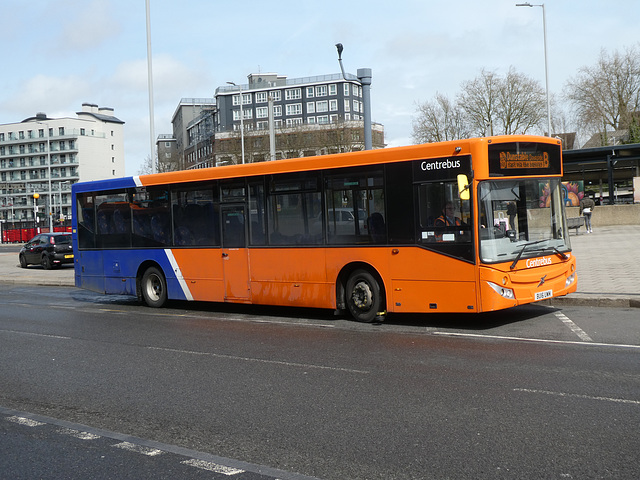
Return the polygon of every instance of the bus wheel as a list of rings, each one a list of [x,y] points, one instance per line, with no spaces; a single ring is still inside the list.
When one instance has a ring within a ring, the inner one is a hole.
[[[147,306],[155,308],[158,308],[163,306],[167,299],[167,292],[166,281],[161,271],[155,267],[150,267],[145,272],[142,278],[141,287],[142,296]]]
[[[360,269],[353,272],[346,283],[346,302],[350,312],[356,321],[369,323],[374,321],[378,315],[382,304],[380,287],[377,281],[372,274],[365,270]]]

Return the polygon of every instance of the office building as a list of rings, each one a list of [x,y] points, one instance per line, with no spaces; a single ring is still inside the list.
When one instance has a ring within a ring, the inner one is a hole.
[[[123,129],[124,122],[115,117],[113,108],[84,103],[76,118],[51,118],[42,112],[20,122],[0,125],[0,220],[6,228],[19,228],[22,223],[48,228],[50,215],[53,225],[68,222],[71,215],[71,184],[78,182],[125,176]]]

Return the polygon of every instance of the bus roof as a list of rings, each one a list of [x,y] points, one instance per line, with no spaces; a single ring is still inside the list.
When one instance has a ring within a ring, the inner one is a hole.
[[[79,183],[73,185],[74,192],[85,192],[189,182],[197,182],[216,179],[238,178],[280,173],[310,171],[404,161],[473,154],[479,148],[485,148],[489,143],[520,142],[534,142],[560,144],[559,140],[550,137],[523,135],[482,137],[450,141],[372,150],[272,161],[189,170],[178,171]]]

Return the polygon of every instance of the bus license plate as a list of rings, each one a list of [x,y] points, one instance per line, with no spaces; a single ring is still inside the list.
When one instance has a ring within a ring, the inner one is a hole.
[[[551,290],[545,290],[547,291],[536,292],[535,295],[535,299],[536,301],[545,299],[550,298],[553,296],[553,291]]]

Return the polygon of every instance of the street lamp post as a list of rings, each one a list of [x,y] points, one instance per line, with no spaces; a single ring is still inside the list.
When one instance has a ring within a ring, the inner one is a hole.
[[[244,137],[243,104],[243,94],[241,85],[237,85],[233,82],[226,82],[228,84],[238,87],[239,91],[240,109],[240,118],[241,140],[241,161],[243,165],[245,162],[245,154]]]
[[[547,110],[548,136],[552,136],[551,127],[550,100],[549,86],[548,65],[547,42],[547,35],[546,18],[545,7],[544,3],[542,4],[532,4],[528,3],[520,3],[515,5],[518,7],[542,7],[543,17],[543,30],[544,48],[545,70],[546,96]]]
[[[47,158],[48,180],[49,217],[49,231],[53,233],[53,220],[52,216],[53,212],[53,204],[51,176],[52,171],[51,168],[51,144],[50,139],[51,133],[51,129],[47,123],[41,122],[35,122],[46,127],[47,143]]]
[[[357,70],[357,76],[362,87],[363,105],[364,146],[365,150],[372,150],[371,114],[371,103],[370,94],[372,71],[368,68],[362,68]],[[339,63],[344,81],[346,81],[346,76],[343,65],[341,56],[344,49],[343,44],[339,43],[335,45],[337,49]]]
[[[38,230],[38,219],[37,214],[38,210],[37,201],[40,196],[36,191],[34,194],[33,192],[34,206],[33,208],[34,212],[34,227],[36,231],[36,233],[38,233],[37,228]]]

